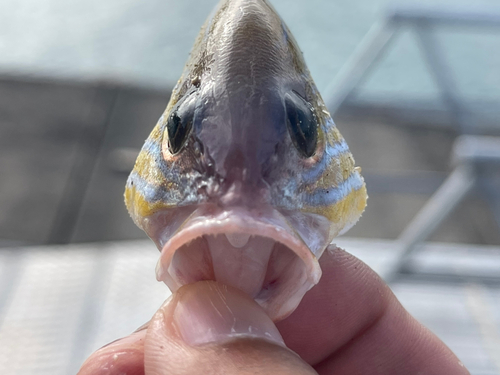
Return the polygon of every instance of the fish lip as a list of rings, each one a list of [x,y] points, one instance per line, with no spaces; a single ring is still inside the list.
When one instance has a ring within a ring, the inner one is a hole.
[[[302,284],[297,284],[293,297],[294,301],[286,301],[287,296],[272,296],[269,300],[263,301],[256,299],[266,311],[273,320],[281,320],[293,312],[305,293],[311,288],[318,283],[322,272],[317,258],[280,212],[272,208],[250,210],[245,208],[237,207],[224,208],[211,206],[198,207],[183,223],[176,232],[162,247],[156,270],[157,280],[165,282],[173,292],[182,286],[169,275],[168,269],[177,250],[196,239],[208,235],[228,234],[239,233],[268,238],[285,246],[290,250],[302,261],[305,271],[305,279]]]

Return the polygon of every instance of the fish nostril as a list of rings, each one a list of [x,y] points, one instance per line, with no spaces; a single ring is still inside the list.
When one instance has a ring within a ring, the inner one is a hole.
[[[237,248],[241,248],[245,246],[248,242],[251,235],[250,234],[242,233],[225,233],[226,237],[228,241],[233,247]]]

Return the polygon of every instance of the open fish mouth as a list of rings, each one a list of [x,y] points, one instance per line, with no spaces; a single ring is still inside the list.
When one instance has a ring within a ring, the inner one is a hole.
[[[321,270],[316,257],[298,233],[292,227],[286,217],[274,209],[221,208],[216,206],[196,207],[189,215],[189,210],[184,211],[184,221],[179,223],[181,215],[176,215],[178,226],[175,230],[172,226],[162,232],[158,230],[156,241],[162,251],[156,270],[157,279],[166,283],[173,292],[181,286],[203,280],[215,280],[242,290],[256,300],[273,320],[280,320],[291,314],[300,302],[305,293],[317,283],[321,276]],[[155,226],[164,221],[159,219]]]

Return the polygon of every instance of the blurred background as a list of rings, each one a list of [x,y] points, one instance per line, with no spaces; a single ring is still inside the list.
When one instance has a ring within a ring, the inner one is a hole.
[[[130,219],[123,203],[124,184],[138,151],[164,109],[202,23],[215,5],[217,0],[107,0],[69,1],[0,0],[0,373],[25,374],[74,374],[89,353],[115,338],[127,334],[147,321],[169,292],[154,279],[157,251]],[[401,1],[377,0],[297,1],[271,0],[274,6],[288,25],[301,47],[310,71],[366,179],[369,195],[368,208],[359,223],[337,242],[375,268],[389,283],[406,308],[439,336],[455,351],[472,374],[500,374],[500,57],[500,4],[494,0],[409,0]]]

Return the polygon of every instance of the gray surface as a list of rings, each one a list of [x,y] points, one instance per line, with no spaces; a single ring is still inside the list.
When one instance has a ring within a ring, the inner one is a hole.
[[[145,238],[144,233],[136,227],[130,218],[126,210],[123,197],[125,180],[135,161],[137,154],[133,153],[133,159],[120,168],[113,160],[117,150],[130,150],[138,151],[164,109],[169,96],[169,92],[159,92],[148,90],[121,89],[117,94],[116,101],[111,114],[107,130],[95,168],[89,180],[86,193],[70,242],[100,241],[104,240]]]
[[[40,374],[63,375],[75,373],[87,355],[108,342],[128,334],[147,321],[168,295],[166,286],[155,281],[154,266],[159,254],[151,242],[147,241],[123,242],[12,249],[0,252],[0,351],[0,373],[22,375]],[[487,285],[473,282],[451,283],[443,282],[432,284],[427,281],[401,280],[392,285],[394,292],[406,308],[420,321],[439,336],[458,356],[474,375],[487,375],[500,374],[500,284]],[[417,256],[417,266],[421,272],[445,268],[466,273],[483,272],[500,276],[500,249],[494,247],[440,244],[433,243]],[[390,241],[339,238],[336,243],[359,257],[381,273],[394,259],[395,243]]]
[[[45,241],[51,229],[52,222],[57,214],[58,202],[63,193],[75,159],[80,156],[78,152],[79,137],[87,126],[92,123],[91,109],[101,104],[93,102],[97,91],[92,89],[82,90],[73,86],[47,85],[40,82],[25,83],[4,79],[0,85],[0,197],[3,197],[0,212],[0,237],[25,241]]]
[[[3,0],[0,16],[0,68],[3,72],[44,75],[77,79],[109,79],[166,87],[177,80],[199,28],[217,1],[213,0],[152,0],[144,2],[135,0],[77,1],[46,0],[42,2],[34,0]],[[340,69],[372,25],[393,5],[413,5],[442,9],[470,9],[474,11],[500,12],[500,6],[496,0],[480,0],[473,3],[467,0],[374,0],[333,1],[313,0],[305,2],[281,0],[271,0],[274,6],[290,27],[303,51],[313,76],[321,91]],[[444,45],[445,55],[451,63],[451,71],[458,79],[458,90],[467,98],[500,98],[500,76],[497,69],[500,59],[500,40],[495,32],[471,32],[467,29],[446,28],[438,33],[438,39]],[[414,36],[407,32],[396,41],[395,47],[382,63],[381,67],[365,86],[367,93],[376,95],[401,93],[411,96],[437,96],[437,92],[429,76]]]
[[[117,173],[107,161],[115,148],[140,148],[162,112],[168,99],[169,92],[146,91],[113,85],[97,84],[77,84],[73,82],[49,82],[38,80],[15,80],[0,77],[0,239],[30,243],[44,243],[137,238],[143,236],[129,218],[123,202],[126,173]],[[133,162],[126,168],[131,169]]]
[[[349,232],[349,236],[360,237],[396,238],[433,193],[422,188],[426,186],[434,188],[440,184],[450,171],[450,156],[455,134],[444,129],[412,128],[401,127],[383,123],[376,119],[364,120],[349,118],[339,118],[337,124],[348,143],[358,165],[362,167],[363,175],[367,175],[367,186],[369,197],[366,210],[361,220]],[[442,241],[493,244],[500,244],[500,232],[494,217],[488,208],[489,204],[484,198],[484,191],[475,190],[438,229],[431,239],[435,241]]]

